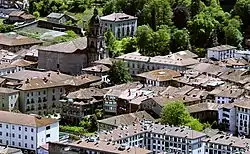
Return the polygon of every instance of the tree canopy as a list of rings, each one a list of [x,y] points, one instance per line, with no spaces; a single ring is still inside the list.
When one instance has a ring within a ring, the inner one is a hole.
[[[116,85],[114,84],[119,84],[126,83],[132,80],[132,79],[128,71],[128,69],[123,61],[117,61],[113,63],[108,73],[108,77],[111,83],[111,84]]]
[[[168,104],[164,106],[161,112],[161,123],[176,126],[183,126],[181,125],[190,126],[193,130],[202,131],[204,127],[205,126],[201,123],[200,123],[198,119],[194,119],[188,112],[185,105],[184,105],[182,101],[175,101],[171,102],[167,103]]]

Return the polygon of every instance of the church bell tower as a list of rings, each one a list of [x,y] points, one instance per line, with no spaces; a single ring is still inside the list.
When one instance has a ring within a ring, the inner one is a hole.
[[[88,32],[87,33],[87,37],[88,55],[88,63],[89,65],[93,62],[101,59],[108,58],[108,54],[106,53],[105,46],[104,36],[103,27],[100,18],[98,14],[98,11],[95,7],[94,12],[94,13],[91,19],[90,19]]]

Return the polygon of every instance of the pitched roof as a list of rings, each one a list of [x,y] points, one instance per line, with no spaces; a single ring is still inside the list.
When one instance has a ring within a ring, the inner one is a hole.
[[[108,21],[121,21],[130,20],[134,20],[138,18],[124,13],[113,13],[105,16],[103,16],[99,19],[103,20]]]
[[[49,79],[50,80],[58,82],[60,81],[64,81],[68,79],[72,78],[72,76],[58,72],[50,71],[44,71],[46,72],[39,71],[27,70],[23,70],[18,72],[17,72],[3,76],[3,78],[14,80],[23,81],[27,79],[36,78],[41,78],[43,79],[45,77]]]
[[[66,14],[61,13],[57,13],[53,12],[51,13],[46,17],[49,18],[54,18],[59,19],[65,15]]]
[[[3,123],[9,123],[19,125],[34,127],[39,127],[46,126],[50,124],[58,122],[57,121],[57,120],[49,118],[40,117],[32,115],[30,115],[19,113],[10,112],[4,111],[0,111],[0,122]]]
[[[13,11],[8,15],[11,16],[20,16],[24,14],[26,12],[22,11]]]
[[[6,94],[17,93],[20,91],[9,88],[0,87],[0,93]]]
[[[86,67],[88,68],[83,68],[82,71],[91,72],[107,72],[111,69],[110,68],[104,65],[94,65],[96,66]]]
[[[18,35],[14,35],[8,34],[10,35],[6,34],[0,33],[0,43],[1,45],[10,46],[15,46],[28,45],[39,44],[43,43],[39,40],[33,39],[34,38],[29,38],[24,36]]]
[[[41,47],[41,48],[37,50],[41,51],[57,52],[66,53],[73,53],[77,51],[81,51],[80,52],[87,48],[87,38],[85,37],[81,37],[79,38],[78,38],[74,40],[66,42],[56,44],[45,47]]]
[[[145,111],[141,111],[137,112],[126,114],[115,116],[108,118],[100,120],[97,121],[100,123],[104,123],[102,124],[110,125],[118,127],[120,125],[132,125],[134,123],[138,123],[142,120],[147,120],[154,121],[155,119],[149,114]]]
[[[90,83],[101,81],[101,78],[100,77],[88,74],[86,74],[79,76],[75,76],[64,81],[64,83],[72,86],[80,86],[86,84],[92,84]]]
[[[8,147],[3,147],[5,148],[0,148],[0,154],[22,154],[22,153],[21,149],[19,149]]]
[[[163,69],[158,69],[160,70],[155,70],[147,72],[142,73],[137,75],[137,76],[145,78],[151,80],[164,81],[173,80],[173,78],[176,78],[181,76],[180,72],[174,71],[175,70]]]
[[[25,91],[26,90],[28,90],[41,89],[47,88],[58,87],[67,85],[61,82],[56,82],[51,80],[45,79],[38,78],[34,78],[32,79],[27,79],[26,81],[22,81],[22,85],[19,87],[17,87],[17,89]]]
[[[223,51],[232,49],[236,49],[237,47],[232,46],[228,45],[222,45],[214,47],[206,49],[208,50],[219,51]]]
[[[74,99],[89,99],[93,97],[103,97],[107,91],[108,90],[96,88],[94,87],[89,87],[91,88],[86,88],[78,90],[79,91],[70,92],[67,96],[67,98]]]
[[[22,59],[18,59],[14,61],[10,64],[13,65],[21,67],[25,67],[36,64],[36,62],[34,62]]]
[[[220,104],[214,103],[197,103],[199,104],[190,105],[192,106],[187,106],[187,108],[188,112],[193,113],[205,111],[218,111],[218,109],[220,106]]]

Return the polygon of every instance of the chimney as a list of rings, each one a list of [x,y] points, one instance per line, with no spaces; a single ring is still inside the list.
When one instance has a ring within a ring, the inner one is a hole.
[[[50,77],[51,73],[48,73],[48,77]]]
[[[29,79],[27,78],[25,83],[27,83],[25,84],[29,83]]]
[[[45,76],[43,79],[44,82],[47,82],[48,80]]]

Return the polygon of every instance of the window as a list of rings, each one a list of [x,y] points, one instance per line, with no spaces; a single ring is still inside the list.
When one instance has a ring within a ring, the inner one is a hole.
[[[49,138],[50,136],[50,134],[48,134],[47,133],[46,138]]]
[[[45,96],[46,92],[45,89],[43,93],[44,93]]]
[[[25,131],[27,132],[27,127],[25,127]]]
[[[25,139],[27,139],[27,135],[25,135]]]
[[[0,143],[2,143],[2,139],[1,138]]]
[[[19,131],[21,131],[21,127],[19,127]]]
[[[31,128],[31,132],[35,131],[33,130],[35,129]]]
[[[7,146],[9,143],[7,139],[6,144]]]
[[[21,135],[19,133],[19,139],[21,139]]]
[[[15,143],[16,142],[12,141],[12,145],[15,145]]]
[[[8,133],[6,133],[6,136],[8,136]]]
[[[2,128],[2,124],[0,124],[0,128]]]
[[[2,132],[0,132],[0,136],[2,136]]]
[[[47,125],[46,130],[49,130],[50,128],[50,126],[48,126]]]
[[[60,92],[63,92],[63,90],[64,89],[60,88]]]
[[[55,93],[55,89],[52,89],[52,93]]]
[[[32,142],[34,138],[33,137],[32,135],[31,138]]]
[[[14,132],[12,135],[13,139],[15,136]]]
[[[12,126],[13,131],[15,128],[15,126]]]
[[[25,147],[27,148],[27,143],[25,143]]]
[[[27,93],[27,97],[29,97],[29,93]]]
[[[34,148],[33,144],[31,144],[31,148]]]
[[[21,142],[18,143],[19,147],[21,146]]]
[[[6,129],[8,129],[8,125],[6,125]]]

